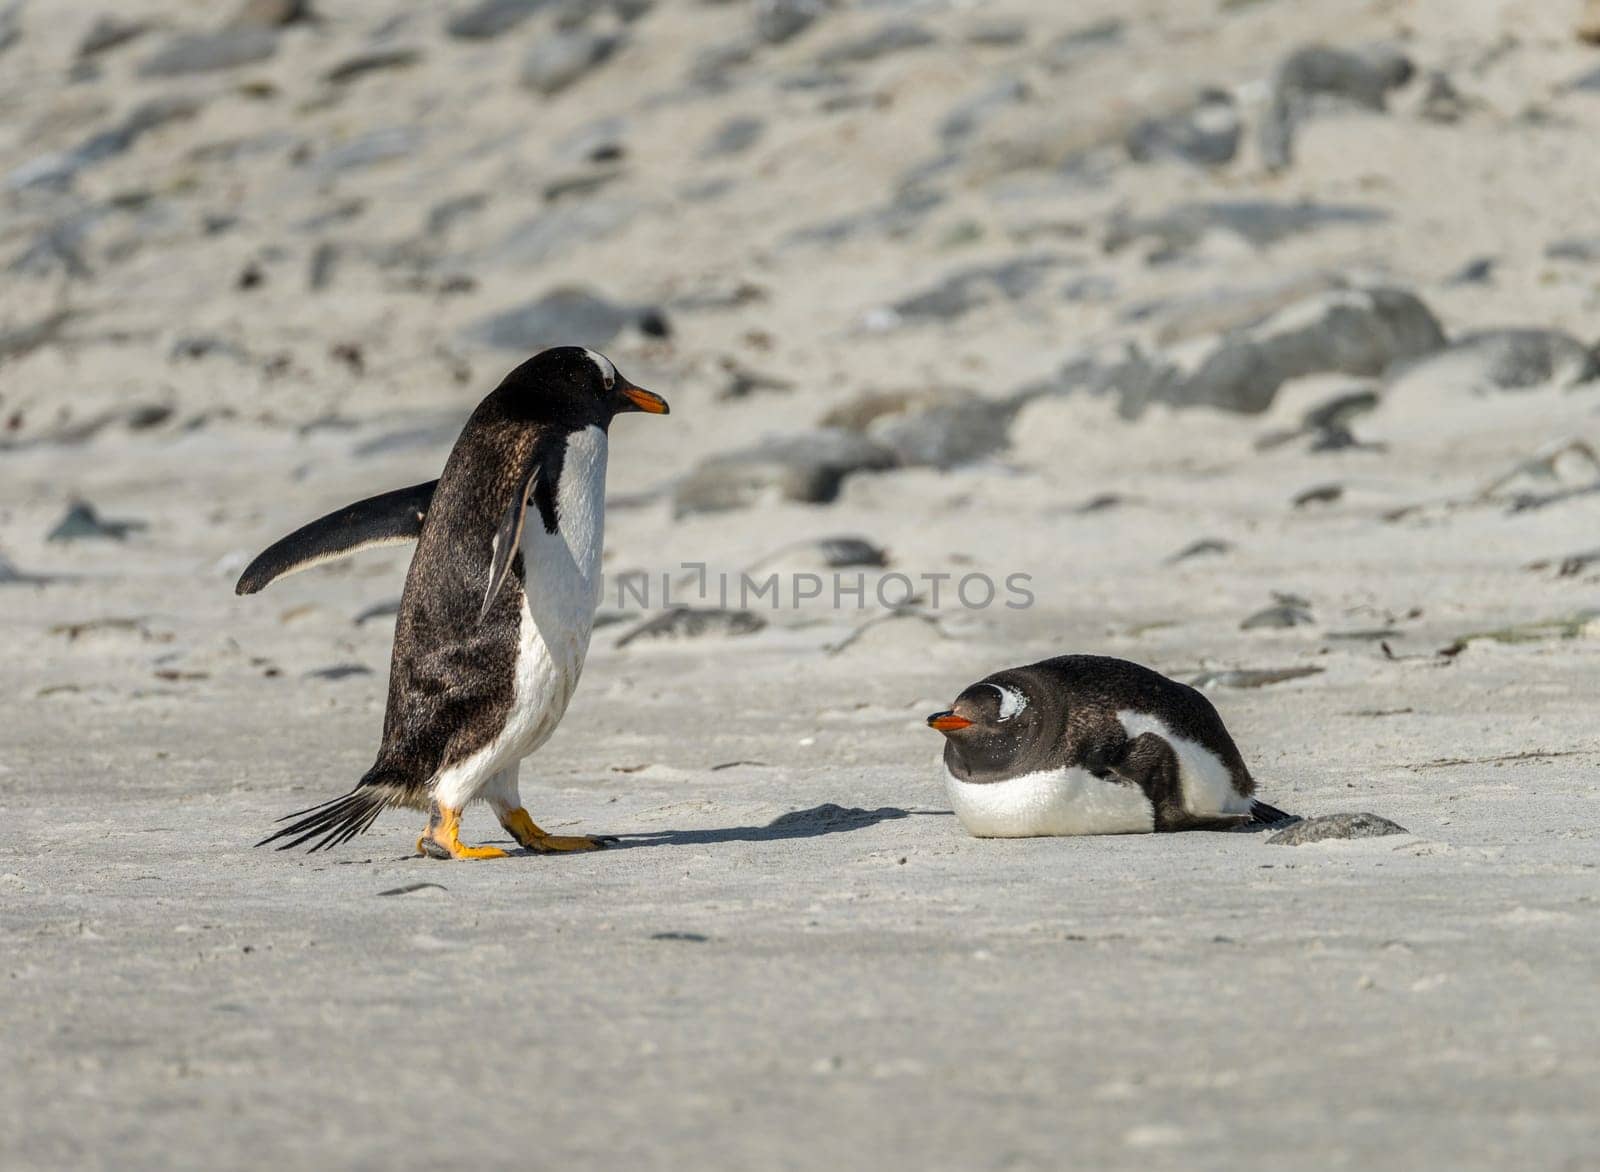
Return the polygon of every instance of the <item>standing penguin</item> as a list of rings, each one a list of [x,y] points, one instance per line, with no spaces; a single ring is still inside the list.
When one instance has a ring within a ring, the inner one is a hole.
[[[1283,812],[1253,799],[1254,781],[1214,707],[1200,692],[1134,663],[1108,657],[1072,655],[998,672],[964,690],[950,709],[928,716],[928,725],[944,734],[947,787],[957,818],[976,837],[1006,837],[1138,833],[1224,827],[1285,819]]]
[[[520,805],[518,764],[552,735],[578,683],[600,594],[608,427],[615,414],[632,411],[666,414],[667,402],[623,378],[605,356],[581,347],[545,350],[519,366],[473,411],[438,480],[362,501],[311,523],[266,549],[242,574],[236,593],[254,593],[282,575],[371,546],[417,540],[398,614],[383,735],[376,761],[351,792],[285,818],[293,822],[262,842],[286,839],[280,850],[311,842],[313,850],[337,845],[367,830],[383,810],[394,805],[430,810],[417,851],[437,858],[504,858],[500,848],[462,845],[458,835],[462,809],[474,799],[487,799],[502,825],[523,847],[542,852],[596,849],[598,839],[547,835]]]

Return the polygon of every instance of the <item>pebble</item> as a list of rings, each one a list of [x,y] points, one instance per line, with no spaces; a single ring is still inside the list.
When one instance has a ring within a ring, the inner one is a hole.
[[[721,124],[701,149],[701,157],[710,159],[727,157],[743,153],[755,144],[764,132],[766,124],[763,119],[751,116],[736,115]]]
[[[135,19],[127,19],[115,14],[101,14],[78,43],[77,55],[80,60],[93,57],[130,42],[145,33],[150,27],[146,22]]]
[[[420,62],[423,56],[418,49],[400,47],[391,49],[372,49],[348,57],[324,73],[324,79],[328,84],[342,85],[374,72],[410,67]]]
[[[1404,52],[1393,46],[1377,45],[1354,50],[1317,45],[1294,50],[1280,65],[1274,77],[1267,110],[1259,132],[1262,159],[1270,169],[1279,170],[1292,164],[1294,139],[1302,123],[1328,102],[1376,112],[1387,109],[1387,93],[1411,80],[1415,68]]]
[[[140,65],[138,71],[143,77],[174,77],[228,69],[269,59],[276,53],[279,35],[272,29],[249,26],[238,26],[207,33],[178,35]]]
[[[718,454],[706,459],[675,487],[673,501],[675,517],[745,508],[772,497],[803,503],[828,503],[837,498],[843,479],[858,472],[881,471],[895,466],[896,455],[863,436],[838,429],[825,429],[773,438],[753,448]]]
[[[614,646],[622,648],[637,640],[680,639],[694,639],[712,635],[730,637],[754,634],[765,628],[767,623],[763,617],[750,611],[715,607],[695,607],[681,606],[666,610],[645,620],[619,637]]]
[[[1589,346],[1561,330],[1530,328],[1483,330],[1467,334],[1451,344],[1396,371],[1390,393],[1403,395],[1406,383],[1451,385],[1477,391],[1520,390],[1549,385],[1571,387],[1600,377],[1600,360]]]
[[[1193,250],[1212,232],[1221,232],[1238,238],[1260,249],[1332,225],[1361,225],[1381,223],[1389,217],[1382,209],[1360,205],[1273,202],[1264,200],[1190,201],[1150,217],[1134,217],[1118,211],[1111,217],[1103,244],[1107,252],[1116,252],[1139,240],[1150,240],[1159,246],[1151,262],[1169,261]]]
[[[758,40],[769,45],[783,44],[802,33],[827,12],[826,0],[754,0],[754,32]]]
[[[621,37],[580,29],[556,32],[539,38],[524,56],[519,75],[520,84],[546,96],[557,94],[572,85],[593,68],[608,59],[622,45]]]
[[[1135,162],[1150,162],[1162,159],[1173,159],[1205,167],[1223,166],[1236,156],[1242,132],[1242,119],[1232,96],[1224,90],[1204,90],[1194,103],[1173,113],[1139,122],[1126,135],[1123,146]]]
[[[353,677],[373,675],[372,669],[361,664],[346,663],[313,670],[306,673],[306,678],[333,681],[337,681]]]
[[[1265,841],[1269,845],[1295,846],[1333,839],[1356,839],[1380,837],[1410,833],[1407,829],[1394,822],[1374,814],[1364,812],[1335,814],[1300,819],[1292,825],[1275,833]]]
[[[409,156],[415,151],[422,141],[422,132],[419,127],[397,126],[365,133],[346,143],[327,150],[312,163],[312,170],[319,178],[330,179],[349,171],[363,169]]]
[[[245,0],[229,22],[230,27],[251,27],[274,28],[313,19],[314,15],[309,0]]]
[[[105,539],[124,541],[130,533],[148,529],[148,522],[131,519],[108,519],[101,517],[93,506],[86,502],[75,502],[47,535],[48,542],[69,542],[87,539]]]
[[[458,39],[469,40],[483,40],[492,39],[517,27],[549,4],[551,0],[482,0],[482,2],[460,11],[448,18],[445,24],[446,33]]]
[[[1237,669],[1201,672],[1188,681],[1191,686],[1203,689],[1215,687],[1244,688],[1257,688],[1320,674],[1325,670],[1321,667],[1305,666],[1301,667],[1274,669]]]
[[[1066,263],[1062,258],[1049,255],[1034,255],[1021,257],[996,264],[976,266],[959,270],[928,289],[895,302],[890,308],[893,316],[889,321],[894,324],[921,319],[948,321],[962,316],[981,306],[996,301],[1019,301],[1040,288],[1051,271]]]
[[[920,25],[908,22],[891,22],[866,35],[834,43],[818,54],[817,63],[825,69],[870,62],[892,54],[935,44],[937,37]]]

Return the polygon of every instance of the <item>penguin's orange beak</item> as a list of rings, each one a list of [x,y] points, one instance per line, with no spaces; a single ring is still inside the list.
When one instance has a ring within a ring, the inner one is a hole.
[[[972,721],[948,710],[930,715],[927,719],[928,726],[943,733],[956,731],[972,726]]]
[[[647,413],[664,415],[670,413],[669,405],[662,397],[630,383],[623,382],[618,388],[619,393],[631,404],[633,409]]]

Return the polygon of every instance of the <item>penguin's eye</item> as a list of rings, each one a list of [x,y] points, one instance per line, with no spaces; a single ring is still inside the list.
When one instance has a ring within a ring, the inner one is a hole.
[[[613,389],[615,381],[614,376],[608,374],[603,377],[604,388],[608,391]]]

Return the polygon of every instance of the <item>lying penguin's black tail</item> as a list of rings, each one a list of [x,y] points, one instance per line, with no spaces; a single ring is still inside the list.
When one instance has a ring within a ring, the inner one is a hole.
[[[311,852],[336,846],[366,831],[383,811],[393,802],[394,794],[389,786],[368,784],[364,782],[349,793],[313,807],[286,815],[280,822],[298,819],[254,845],[261,846],[285,838],[291,839],[276,849],[283,850],[295,848],[313,839],[318,839],[308,848]]]
[[[1250,812],[1255,822],[1266,824],[1271,824],[1286,821],[1299,821],[1297,817],[1286,813],[1266,803],[1256,800],[1252,800]]]

